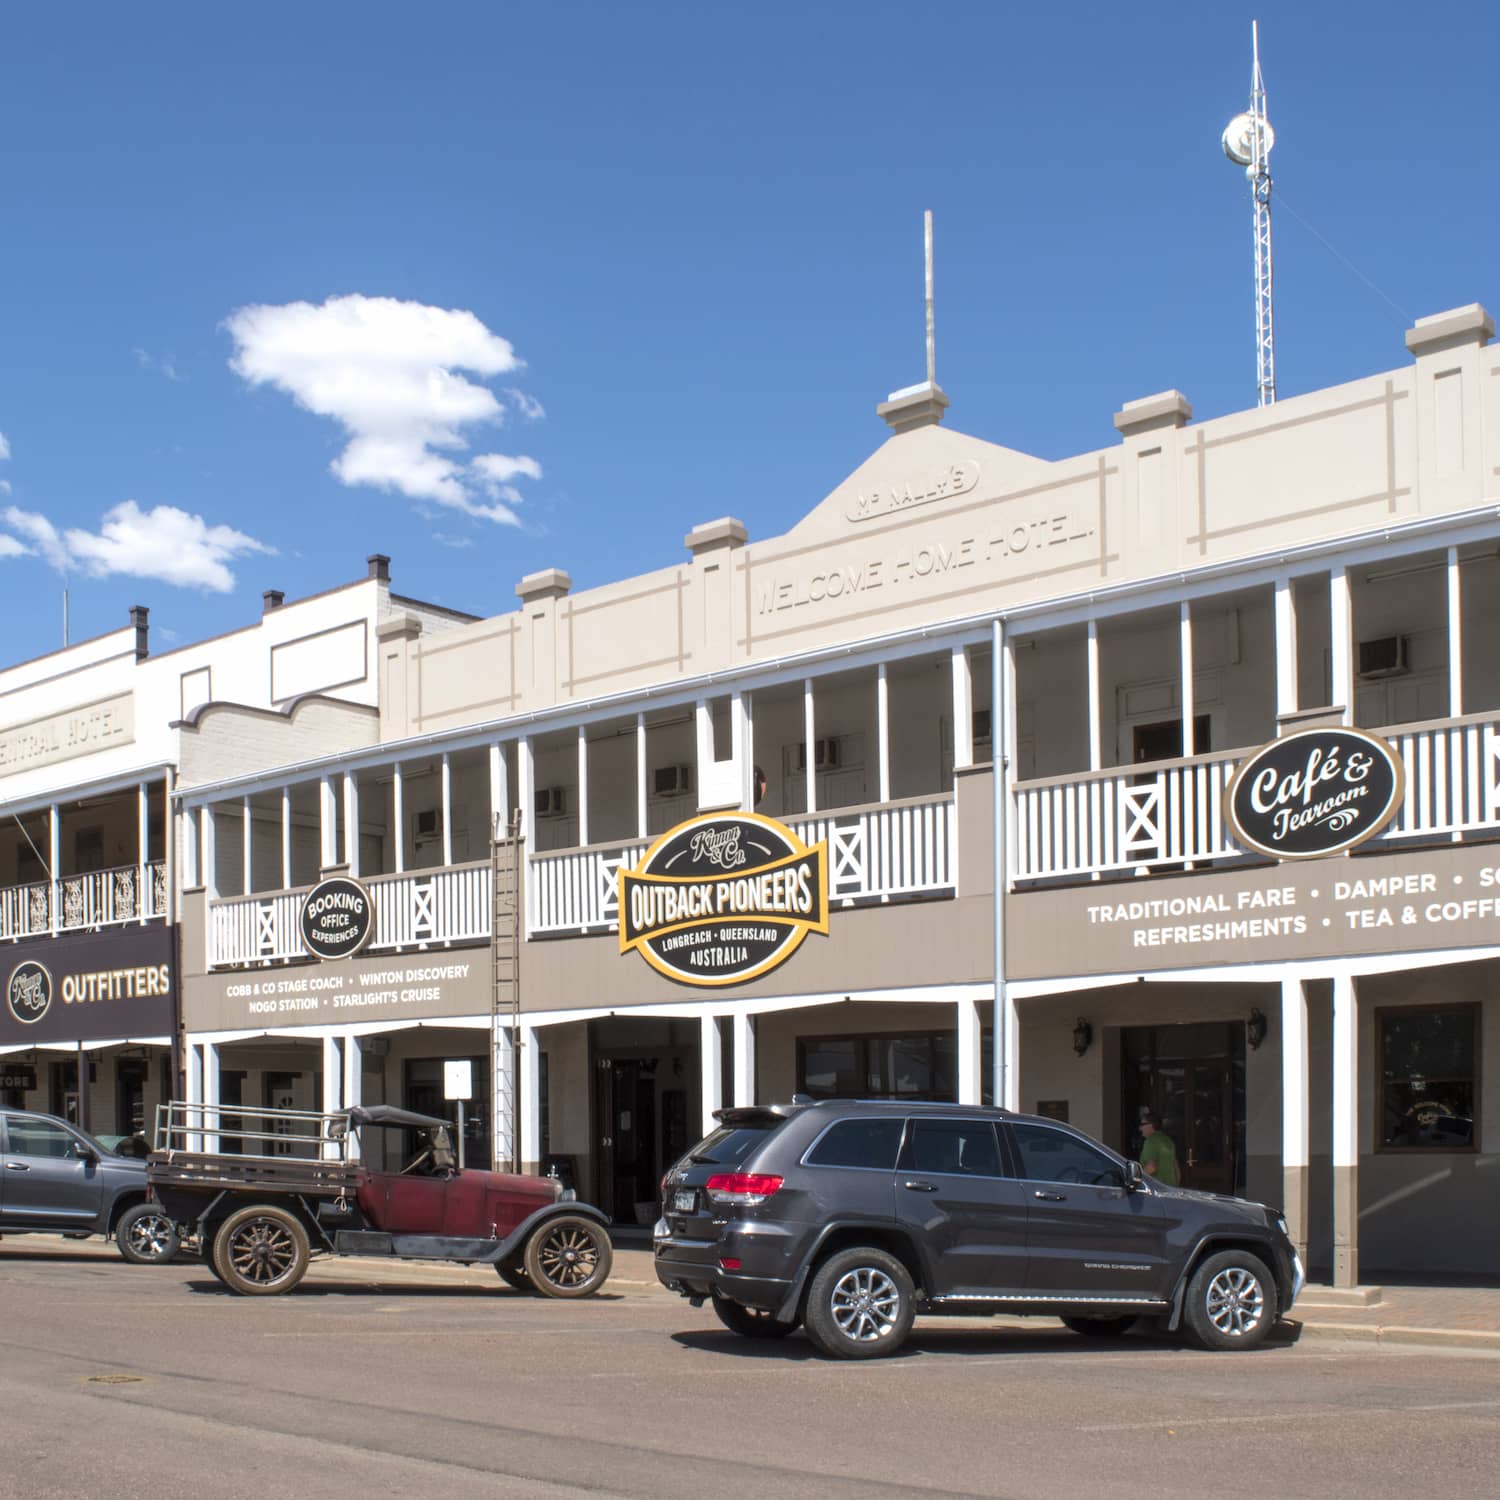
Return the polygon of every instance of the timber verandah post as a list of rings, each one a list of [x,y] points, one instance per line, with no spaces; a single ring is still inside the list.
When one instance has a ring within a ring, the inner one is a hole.
[[[1014,697],[1016,678],[1013,645],[1007,640],[1002,617],[996,617],[992,624],[991,680],[992,726],[993,878],[994,919],[993,930],[993,1028],[994,1044],[992,1096],[995,1104],[1009,1109],[1019,1108],[1018,1029],[1014,1003],[1008,992],[1005,974],[1005,904],[1009,867],[1007,802],[1010,796],[1016,732]]]

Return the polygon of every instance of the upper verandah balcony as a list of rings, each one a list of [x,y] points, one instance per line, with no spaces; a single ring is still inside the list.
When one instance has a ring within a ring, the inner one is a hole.
[[[751,805],[757,769],[765,779],[757,809],[790,823],[809,843],[827,837],[835,902],[887,901],[958,893],[954,768],[990,760],[990,653],[972,644],[665,707],[342,772],[221,804],[201,822],[212,905],[212,962],[223,966],[296,957],[299,896],[327,869],[344,865],[370,884],[377,908],[377,949],[483,940],[490,933],[490,835],[497,809],[527,809],[526,932],[534,938],[611,930],[618,867],[637,863],[651,839],[702,808]],[[1342,718],[1389,735],[1407,767],[1404,805],[1379,842],[1500,836],[1500,662],[1473,643],[1493,641],[1500,626],[1500,558],[1491,542],[1463,545],[1242,588],[1008,637],[1006,668],[1014,677],[1011,883],[1070,882],[1253,860],[1224,830],[1221,796],[1244,754],[1312,716]]]
[[[296,919],[305,891],[326,871],[344,869],[369,885],[377,916],[371,948],[388,951],[484,940],[491,934],[491,832],[516,808],[524,809],[526,934],[534,939],[613,929],[617,869],[637,862],[652,839],[703,809],[747,806],[788,823],[807,843],[829,842],[830,899],[842,905],[952,895],[958,882],[954,768],[989,756],[973,732],[989,733],[989,652],[963,647],[935,651],[930,645],[897,660],[639,711],[635,714],[342,770],[194,808],[183,870],[188,884],[202,883],[209,898],[208,963],[221,967],[302,957]],[[956,709],[962,742],[953,744]]]
[[[1387,737],[1405,766],[1405,791],[1398,814],[1367,849],[1399,847],[1423,839],[1500,838],[1500,666],[1491,647],[1500,626],[1500,558],[1493,542],[1482,542],[1281,579],[1276,583],[1015,640],[1011,652],[1016,688],[1011,879],[1014,884],[1063,883],[1257,860],[1233,841],[1223,817],[1223,796],[1240,761],[1279,732],[1316,722],[1348,722]]]
[[[165,919],[167,907],[165,784],[158,779],[15,812],[0,827],[0,939],[5,941]]]

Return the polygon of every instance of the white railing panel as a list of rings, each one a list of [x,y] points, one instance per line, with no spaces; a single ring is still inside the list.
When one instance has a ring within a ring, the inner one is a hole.
[[[952,796],[942,795],[887,805],[836,810],[814,816],[788,819],[788,824],[807,845],[827,841],[831,904],[847,905],[858,901],[894,899],[953,891],[957,882],[956,810]],[[590,848],[537,855],[528,860],[529,933],[542,935],[617,929],[617,873],[622,863],[631,868],[640,861],[648,845],[637,843],[623,848]]]
[[[487,863],[370,878],[365,883],[374,909],[375,929],[368,949],[386,951],[489,939],[493,872]],[[255,964],[306,956],[300,937],[299,916],[308,888],[213,901],[210,910],[210,965],[219,967]]]
[[[1012,791],[1016,857],[1012,880],[1085,879],[1161,867],[1179,869],[1197,864],[1259,859],[1232,842],[1225,823],[1225,792],[1240,760],[1251,751],[1241,750],[1142,767],[1134,766],[1016,785]],[[1460,720],[1407,725],[1376,731],[1392,745],[1404,767],[1405,785],[1397,816],[1370,845],[1390,847],[1412,839],[1500,838],[1500,719],[1476,716]]]

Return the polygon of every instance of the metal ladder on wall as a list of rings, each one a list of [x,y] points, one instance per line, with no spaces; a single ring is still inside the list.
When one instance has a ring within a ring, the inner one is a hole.
[[[517,809],[506,822],[496,813],[492,833],[492,967],[491,1074],[496,1122],[507,1121],[510,1148],[504,1163],[510,1171],[521,1172],[520,1025],[520,942],[522,840],[520,834],[520,815]],[[502,1018],[510,1022],[508,1038],[502,1028]]]

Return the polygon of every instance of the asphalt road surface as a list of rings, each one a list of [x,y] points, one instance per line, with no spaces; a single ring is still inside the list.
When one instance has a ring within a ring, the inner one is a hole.
[[[1048,1321],[923,1320],[902,1356],[858,1365],[819,1360],[802,1337],[757,1344],[724,1332],[711,1312],[624,1277],[583,1303],[536,1299],[509,1291],[492,1273],[324,1260],[294,1294],[265,1300],[233,1297],[196,1263],[131,1268],[103,1244],[6,1237],[0,1247],[0,1497],[11,1499],[349,1500],[353,1497],[625,1496],[725,1500],[787,1496],[1194,1497],[1494,1497],[1500,1490],[1500,1358],[1297,1343],[1291,1328],[1257,1353],[1214,1356],[1136,1335],[1114,1345],[1091,1343]]]

